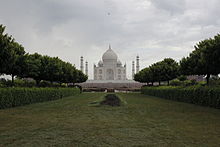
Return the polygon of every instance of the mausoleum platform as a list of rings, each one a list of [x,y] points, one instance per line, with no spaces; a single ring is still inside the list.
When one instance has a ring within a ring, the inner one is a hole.
[[[87,80],[87,81],[83,83],[79,83],[75,84],[78,85],[82,87],[84,89],[91,89],[95,88],[108,89],[110,88],[118,90],[135,89],[140,89],[144,84],[145,86],[145,84],[137,82],[133,80]]]

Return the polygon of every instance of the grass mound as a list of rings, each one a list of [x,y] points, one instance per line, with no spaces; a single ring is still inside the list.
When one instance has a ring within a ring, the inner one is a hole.
[[[121,101],[119,97],[117,95],[113,94],[108,94],[106,95],[104,100],[100,102],[101,105],[105,105],[116,106],[120,106],[121,105]]]
[[[121,106],[127,103],[120,98],[120,97],[115,94],[108,94],[104,96],[104,98],[103,96],[101,100],[93,102],[90,103],[90,106],[99,106],[103,105],[114,106]]]

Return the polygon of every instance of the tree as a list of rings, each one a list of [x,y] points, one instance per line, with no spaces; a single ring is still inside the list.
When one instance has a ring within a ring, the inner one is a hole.
[[[175,78],[179,75],[179,67],[180,69],[179,65],[174,59],[170,58],[166,58],[162,61],[161,65],[163,70],[162,70],[163,72],[161,73],[163,78],[162,79],[168,82],[168,86],[169,85],[169,81]]]
[[[152,75],[152,78],[159,83],[160,86],[161,82],[162,81],[166,78],[164,78],[164,66],[163,62],[159,61],[161,62],[158,62],[153,64],[149,67]]]
[[[140,71],[134,75],[134,80],[142,83],[146,83],[149,84],[151,82],[153,86],[154,81],[155,83],[155,78],[153,77],[153,73],[151,69],[147,67],[148,68],[145,68]]]
[[[77,76],[76,73],[76,69],[73,65],[69,63],[65,63],[63,67],[63,73],[64,73],[62,81],[65,83],[75,83],[76,81]]]
[[[181,68],[181,72],[186,75],[206,75],[207,84],[209,84],[209,80],[211,75],[218,75],[220,72],[220,66],[219,68],[220,60],[220,36],[219,34],[212,38],[206,39],[200,42],[195,46],[195,50],[191,53],[190,53],[188,57],[184,58],[180,61]]]
[[[139,82],[144,83],[145,81],[144,76],[145,72],[144,74],[144,69],[140,71],[134,75],[134,80]]]
[[[84,82],[89,78],[84,74],[83,73],[81,70],[77,70],[77,74],[76,83],[80,83]]]
[[[14,85],[14,77],[17,76],[22,76],[23,71],[25,67],[24,68],[25,58],[25,53],[24,49],[21,45],[16,42],[12,41],[9,46],[9,49],[10,55],[9,55],[7,60],[8,62],[6,66],[6,69],[5,74],[11,75],[12,79],[12,85]]]
[[[18,43],[14,41],[14,39],[6,34],[4,34],[5,28],[3,25],[0,25],[0,73],[2,74],[6,74],[11,75],[12,79],[12,86],[14,83],[14,77],[16,76],[20,76],[22,73],[24,67],[25,53],[24,48]]]
[[[160,62],[155,63],[148,67],[142,70],[136,74],[135,73],[134,80],[137,81],[145,83],[152,83],[153,86],[154,82],[158,82],[160,86],[161,81],[168,81],[168,85],[169,85],[169,81],[175,78],[179,75],[179,64],[174,60],[170,58],[166,58],[162,61],[158,61]]]
[[[4,34],[5,28],[5,26],[1,25],[0,26],[0,73],[3,74],[7,71],[6,67],[9,62],[8,60],[11,55],[11,53],[9,49],[9,46],[12,41],[13,40],[11,36],[8,36],[8,34]]]
[[[47,65],[44,67],[46,67],[45,72],[46,70],[45,80],[52,82],[56,82],[60,83],[61,86],[62,82],[62,79],[64,75],[63,70],[63,68],[64,62],[57,57],[49,57],[49,61]]]
[[[39,84],[43,77],[42,71],[45,70],[42,67],[42,61],[41,63],[42,57],[43,56],[37,53],[35,53],[30,55],[27,54],[25,60],[26,58],[25,63],[25,67],[26,67],[23,74],[23,77],[32,78],[35,80],[37,85],[39,85]]]

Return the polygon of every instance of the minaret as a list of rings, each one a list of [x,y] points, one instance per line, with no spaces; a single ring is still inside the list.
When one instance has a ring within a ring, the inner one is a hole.
[[[111,50],[111,45],[109,43],[109,50]]]
[[[132,61],[132,79],[134,79],[135,71],[135,63],[136,62]]]
[[[86,60],[85,67],[85,73],[88,77],[88,62]]]
[[[97,74],[95,71],[96,67],[95,63],[93,67],[94,76],[94,80],[96,80],[97,76],[96,74]]]
[[[139,71],[140,66],[139,65],[139,56],[137,56],[136,59],[136,73],[140,72]]]
[[[80,61],[80,70],[84,73],[83,58],[83,56],[81,56]]]

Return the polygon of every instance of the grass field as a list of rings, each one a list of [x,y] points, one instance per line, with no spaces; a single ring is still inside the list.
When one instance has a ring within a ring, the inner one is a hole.
[[[83,94],[54,101],[47,102],[29,105],[15,108],[0,110],[0,146],[59,146],[121,146],[126,147],[130,146],[169,147],[220,147],[220,110],[183,103],[142,95],[138,93],[119,94],[127,103],[125,106],[119,107],[104,106],[100,107],[90,107],[89,103],[100,98],[104,93],[83,93]]]

